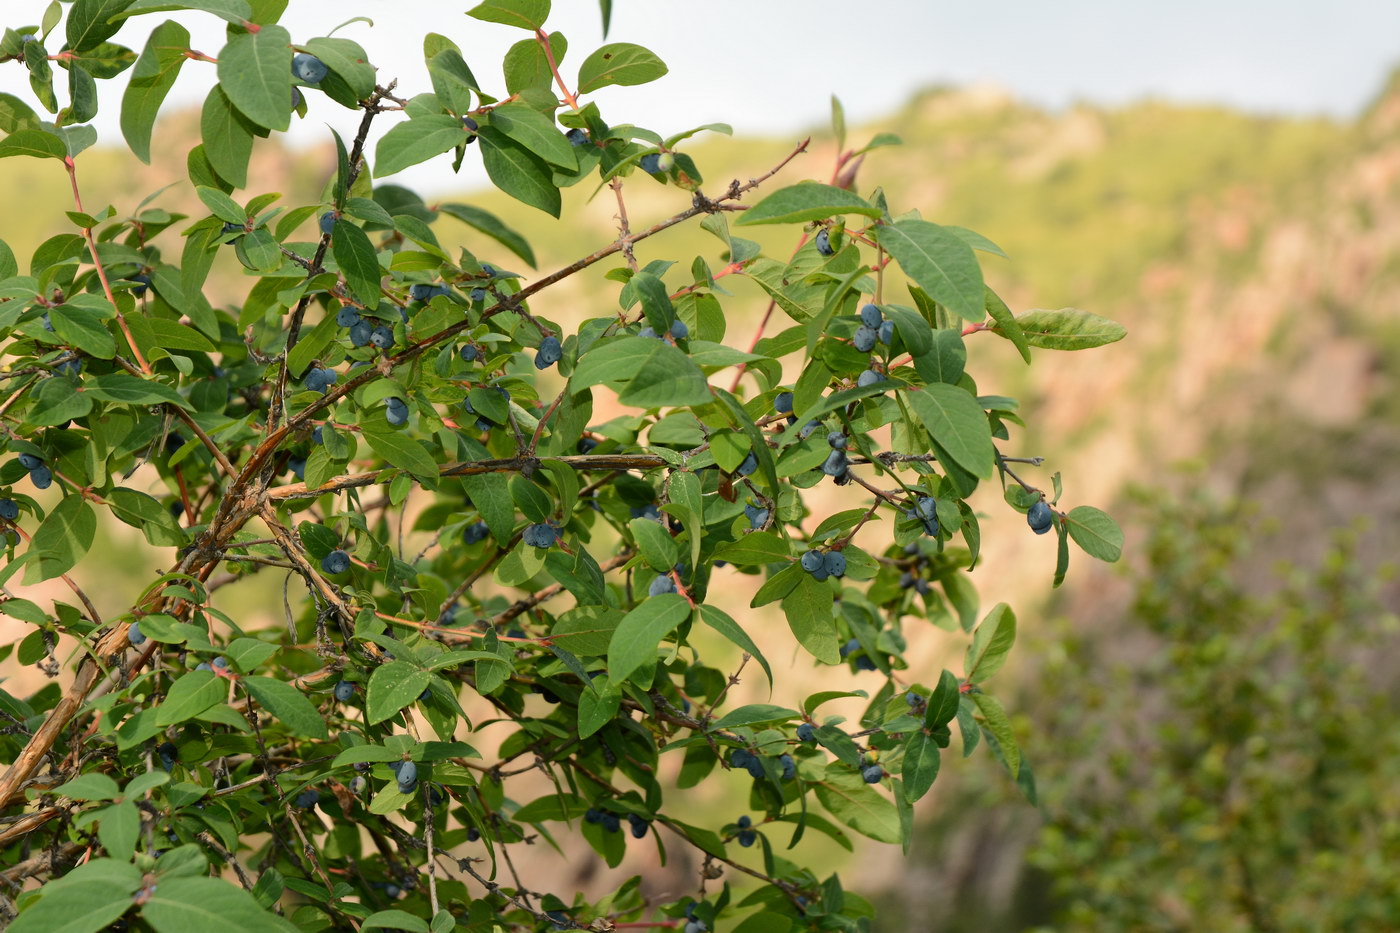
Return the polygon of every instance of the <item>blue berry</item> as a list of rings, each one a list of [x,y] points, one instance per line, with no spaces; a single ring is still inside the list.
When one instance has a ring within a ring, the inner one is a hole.
[[[641,327],[638,333],[638,336],[646,338],[651,338],[660,339],[660,336],[655,329],[654,329],[648,325]]]
[[[689,329],[685,322],[677,318],[670,326],[669,331],[671,337],[675,340],[679,340],[686,339],[689,335]]]
[[[659,174],[662,172],[661,165],[661,153],[650,153],[641,157],[639,164],[643,171],[653,174]]]
[[[1054,521],[1054,513],[1050,506],[1043,500],[1038,501],[1028,510],[1027,521],[1030,527],[1037,535],[1044,534],[1050,530]]]
[[[470,132],[465,143],[470,144],[475,142],[477,136],[476,132],[479,128],[479,124],[471,116],[464,116],[462,119],[463,127]]]
[[[301,52],[294,56],[291,67],[293,75],[300,80],[308,84],[318,84],[327,76],[329,69],[319,58],[308,53]]]
[[[619,818],[616,814],[605,812],[602,816],[600,823],[604,830],[611,833],[615,833],[620,831],[620,822]]]
[[[792,392],[788,391],[782,391],[774,398],[774,409],[777,413],[784,414],[789,414],[793,411],[794,397]]]
[[[298,87],[292,87],[291,108],[294,112],[303,106],[304,98]]]
[[[348,571],[351,565],[351,561],[348,554],[343,549],[337,549],[326,555],[321,561],[321,567],[324,572],[331,574],[339,574]]]
[[[523,543],[533,547],[542,549],[552,547],[559,537],[559,530],[549,523],[537,523],[527,526],[522,535]]]
[[[479,521],[466,527],[463,534],[464,542],[468,545],[473,545],[485,539],[489,533],[489,528],[484,521]]]
[[[44,462],[40,457],[27,453],[19,453],[18,458],[19,462],[24,469],[31,472],[44,464]]]
[[[336,322],[339,327],[350,328],[360,321],[361,319],[356,309],[352,306],[346,306],[340,307],[336,313]]]
[[[826,475],[835,477],[844,474],[847,469],[847,456],[844,450],[834,449],[828,456],[821,466],[821,471]]]
[[[300,792],[295,800],[295,805],[300,808],[307,809],[313,809],[319,800],[319,795],[317,791],[311,788],[307,788]]]
[[[823,568],[829,576],[839,578],[845,575],[847,567],[847,561],[843,554],[837,551],[831,551],[825,554],[823,561]]]
[[[786,781],[792,780],[796,775],[796,767],[795,762],[791,755],[784,754],[779,757],[779,763],[781,770],[781,780]]]
[[[574,128],[566,131],[565,136],[572,146],[577,147],[584,145],[589,141],[588,133],[584,130],[580,128]]]
[[[633,837],[638,839],[645,838],[649,831],[650,822],[643,818],[635,814],[628,814],[627,818],[631,828],[631,833]]]
[[[864,781],[869,784],[879,783],[882,779],[884,775],[884,770],[879,764],[872,764],[862,769],[861,774]]]
[[[128,631],[128,637],[129,641],[132,646],[139,646],[147,641],[147,637],[140,629],[139,622],[131,624]]]
[[[479,287],[470,289],[469,294],[469,299],[474,302],[480,302],[484,301],[487,295],[486,289]]]
[[[74,376],[80,375],[83,369],[83,364],[81,360],[75,359],[70,359],[62,362],[55,367],[55,371],[61,375]]]
[[[829,257],[835,253],[834,249],[831,245],[829,231],[826,229],[821,229],[816,234],[814,240],[815,248],[820,255]]]
[[[814,573],[823,568],[825,558],[821,551],[810,549],[801,556],[800,561],[802,568],[809,573]]]
[[[771,513],[769,509],[752,506],[746,506],[745,511],[752,529],[758,529],[764,526],[768,521]]]
[[[847,445],[847,439],[845,435],[839,431],[833,431],[828,433],[827,438],[827,442],[830,447],[834,449],[844,449]]]
[[[160,759],[163,766],[166,771],[171,771],[178,758],[178,751],[176,747],[173,743],[167,741],[160,744],[157,748],[157,754]]]
[[[0,499],[0,518],[9,521],[15,521],[19,515],[19,506],[14,500],[6,498],[7,499]]]
[[[137,284],[131,289],[133,296],[140,297],[145,294],[152,283],[152,278],[147,274],[143,273],[127,276],[128,280]]]
[[[815,728],[811,722],[803,722],[797,727],[796,734],[799,741],[808,744],[815,743],[816,739]]]
[[[598,441],[590,437],[581,437],[576,446],[577,452],[581,455],[586,455],[592,452],[598,445]]]
[[[551,335],[543,338],[534,360],[535,369],[544,370],[558,362],[562,356],[562,350],[560,342],[557,336]]]
[[[860,650],[860,644],[859,640],[855,638],[851,638],[848,642],[843,645],[839,651],[840,657],[844,659],[851,654]]]
[[[917,709],[925,705],[925,698],[915,691],[911,690],[905,696],[905,703],[912,709]]]
[[[648,592],[649,596],[655,596],[677,592],[674,580],[668,575],[660,575],[653,579],[649,587]]]
[[[756,841],[756,833],[751,830],[743,830],[738,835],[738,842],[741,847],[751,847]]]
[[[750,451],[744,460],[737,469],[736,473],[741,476],[747,476],[753,474],[757,468],[758,464],[755,452]]]
[[[358,797],[364,793],[369,784],[363,776],[357,775],[352,778],[349,787],[351,793]]]
[[[391,329],[382,325],[374,327],[370,334],[369,341],[371,344],[380,349],[387,349],[393,345],[393,333]]]
[[[877,336],[880,343],[887,345],[891,345],[893,340],[895,326],[893,321],[887,320],[880,324],[877,330]]]
[[[36,488],[41,489],[47,489],[52,483],[52,473],[48,466],[42,464],[29,472],[30,478]]]
[[[877,331],[862,324],[856,331],[853,338],[853,345],[856,350],[860,352],[867,353],[873,349],[878,339]]]
[[[874,385],[880,382],[884,381],[884,375],[878,371],[873,369],[867,369],[859,374],[857,381],[857,386],[862,388]]]
[[[746,813],[736,820],[736,825],[741,829],[749,829],[752,825],[752,820]]]
[[[311,436],[312,442],[317,445],[323,445],[323,425],[318,425],[313,431]]]
[[[857,670],[868,671],[875,671],[879,668],[868,655],[862,655],[855,660],[855,665]]]
[[[222,656],[216,656],[211,663],[213,667],[220,670],[226,670],[228,667],[228,662],[226,658]]]
[[[352,345],[356,347],[362,347],[367,345],[371,342],[374,328],[371,322],[361,319],[349,327],[349,335]]]
[[[349,702],[353,697],[355,693],[355,686],[353,682],[347,681],[339,681],[334,688],[334,696],[337,701],[342,702]]]
[[[385,404],[386,420],[393,425],[403,425],[408,421],[409,411],[407,404],[401,397],[388,397]]]
[[[335,211],[328,211],[320,215],[318,222],[318,226],[321,233],[326,236],[330,236],[334,231],[337,215]]]
[[[400,790],[406,793],[410,792],[417,783],[417,769],[416,764],[412,761],[403,761],[400,765],[397,771],[397,781]]]
[[[195,666],[195,671],[207,671],[212,672],[213,670],[212,666],[207,662],[201,662]]]
[[[811,436],[820,426],[820,422],[816,420],[809,420],[799,431],[799,438],[804,440]]]
[[[480,355],[478,348],[474,345],[470,344],[464,344],[459,351],[459,355],[462,360],[469,363],[478,359]]]
[[[883,321],[883,315],[878,306],[874,304],[867,304],[860,309],[860,318],[864,326],[873,329],[878,328]]]

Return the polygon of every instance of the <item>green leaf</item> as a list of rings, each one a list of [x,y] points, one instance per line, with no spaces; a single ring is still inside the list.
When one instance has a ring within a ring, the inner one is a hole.
[[[76,800],[114,800],[120,793],[117,783],[105,774],[97,773],[88,773],[79,776],[53,789],[54,795],[71,797]]]
[[[335,74],[346,83],[354,100],[364,100],[371,96],[375,87],[375,68],[369,63],[367,54],[361,45],[349,39],[330,37],[317,37],[309,40],[301,47],[321,60]]]
[[[367,705],[368,721],[372,725],[390,718],[418,698],[431,681],[432,675],[428,672],[417,668],[405,661],[394,660],[375,668],[370,678],[367,690]]]
[[[479,20],[513,26],[533,31],[542,27],[550,12],[550,0],[487,0],[467,12],[467,15]]]
[[[771,667],[762,653],[744,629],[729,615],[715,606],[705,604],[700,607],[700,620],[722,635],[758,661],[768,679],[771,688],[773,681]]]
[[[173,21],[165,21],[155,28],[133,68],[130,80],[123,95],[120,120],[123,136],[131,150],[140,160],[149,164],[152,128],[162,103],[175,82],[186,58],[182,50],[190,48],[190,34],[185,27]]]
[[[71,569],[87,552],[93,543],[97,522],[95,513],[79,494],[64,497],[48,515],[35,533],[29,547],[30,552],[38,555],[38,561],[30,563],[26,570],[24,583],[31,585],[57,577]]]
[[[782,723],[799,718],[800,714],[796,710],[769,704],[754,704],[741,707],[732,711],[711,724],[709,728],[716,730],[725,730],[741,727]]]
[[[25,129],[11,134],[0,141],[0,158],[23,156],[27,157],[64,159],[68,154],[67,148],[61,138],[46,131],[35,129]]]
[[[101,810],[99,829],[99,840],[110,856],[121,861],[131,860],[141,829],[141,816],[137,807],[132,801],[124,801]]]
[[[621,700],[621,692],[612,682],[607,682],[601,694],[592,689],[586,689],[581,692],[578,703],[578,738],[583,739],[589,737],[615,718],[620,708]]]
[[[925,712],[925,726],[931,729],[949,723],[957,713],[962,694],[958,680],[951,672],[945,670],[941,673],[939,682],[927,700]]]
[[[783,600],[782,605],[790,627],[799,642],[806,650],[823,663],[836,664],[840,662],[839,643],[833,609],[833,594],[830,587],[803,572],[795,587]]]
[[[97,399],[127,404],[144,405],[170,403],[186,409],[190,408],[189,403],[173,389],[161,383],[122,373],[110,373],[96,377],[85,382],[85,390]]]
[[[498,542],[508,541],[514,528],[516,515],[506,476],[499,473],[465,475],[461,479],[472,502]]]
[[[123,522],[139,529],[151,544],[157,546],[182,546],[186,539],[186,533],[173,518],[168,509],[152,496],[138,491],[122,487],[115,487],[106,495],[114,516]]]
[[[216,85],[206,98],[201,115],[201,135],[206,155],[220,177],[238,189],[247,186],[247,170],[252,151],[254,134],[246,119],[233,106],[220,86]]]
[[[741,567],[761,566],[790,558],[790,547],[787,541],[771,530],[746,534],[736,540],[723,543],[714,551],[714,559],[723,560]]]
[[[332,241],[332,250],[335,260],[345,277],[347,286],[354,297],[363,305],[370,308],[377,307],[379,300],[381,271],[375,250],[366,233],[359,227],[343,219],[335,219]]]
[[[968,647],[965,658],[965,679],[970,682],[986,680],[1001,669],[1014,642],[1016,633],[1016,617],[1006,603],[998,603],[989,612],[975,631],[972,644]]]
[[[620,685],[640,668],[654,659],[657,647],[662,639],[684,621],[690,611],[689,604],[678,594],[671,593],[648,598],[624,616],[610,639],[607,662],[611,684]]]
[[[926,794],[936,779],[941,760],[939,747],[935,739],[924,728],[911,732],[904,746],[901,773],[904,783],[904,792],[910,802],[916,801]]]
[[[450,203],[439,205],[439,211],[463,222],[498,242],[523,260],[532,268],[536,268],[536,258],[528,242],[518,233],[503,222],[493,214],[483,209],[465,204]]]
[[[460,119],[452,115],[435,113],[418,116],[392,127],[379,141],[376,147],[375,166],[375,178],[382,178],[449,151],[467,141],[469,136]]]
[[[988,288],[986,292],[985,308],[987,313],[996,323],[992,330],[1011,341],[1021,355],[1025,362],[1030,363],[1031,359],[1028,340],[1016,318],[1001,298]]]
[[[932,383],[919,390],[909,392],[906,397],[912,408],[932,437],[952,458],[956,464],[977,477],[990,478],[993,474],[995,455],[988,419],[975,398],[961,388],[944,383]]]
[[[246,0],[173,0],[136,0],[123,15],[128,17],[145,13],[172,11],[197,10],[215,15],[236,26],[241,26],[246,22],[254,19],[253,9]]]
[[[1092,557],[1107,562],[1116,562],[1121,556],[1124,539],[1121,529],[1111,517],[1099,509],[1089,506],[1077,506],[1064,517],[1069,536],[1083,550]]]
[[[362,429],[362,435],[374,452],[390,464],[410,473],[426,486],[435,486],[437,478],[437,465],[421,442],[405,434],[377,430],[368,425]]]
[[[216,704],[225,703],[228,695],[228,682],[208,670],[193,670],[175,680],[164,700],[157,708],[156,724],[160,726],[174,725],[195,717]]]
[[[809,181],[775,191],[741,214],[735,222],[736,226],[783,223],[803,223],[823,219],[840,214],[854,214],[875,218],[881,217],[881,210],[846,189]]]
[[[561,210],[561,199],[558,188],[553,183],[553,171],[545,161],[494,127],[482,125],[478,131],[482,153],[483,164],[492,183],[502,191],[526,204],[537,208],[558,218]]]
[[[582,358],[571,380],[574,391],[600,382],[621,390],[618,398],[623,404],[639,408],[655,408],[707,404],[711,399],[708,384],[702,371],[681,351],[662,340],[629,336],[609,341],[593,349]]]
[[[975,322],[983,320],[985,313],[985,287],[980,267],[971,247],[962,239],[939,225],[920,220],[908,219],[876,227],[875,231],[878,242],[889,252],[908,276],[933,299],[964,319]]]
[[[83,52],[99,45],[112,36],[120,29],[122,22],[108,22],[111,18],[121,13],[131,4],[133,0],[76,0],[68,16],[65,28],[68,49],[77,52]]]
[[[37,426],[55,426],[65,423],[69,420],[87,415],[93,407],[93,400],[66,379],[46,379],[30,394],[33,404],[26,414],[26,420]]]
[[[289,683],[269,677],[245,676],[240,681],[252,698],[296,734],[301,736],[318,739],[326,739],[328,734],[324,719],[303,692]]]
[[[675,541],[659,522],[645,517],[640,517],[629,521],[629,527],[643,557],[651,568],[659,573],[667,573],[678,562],[679,554]]]
[[[388,909],[375,912],[364,920],[360,927],[361,930],[382,929],[395,929],[405,931],[409,933],[428,933],[429,927],[425,921],[417,916],[398,909]]]
[[[553,120],[528,105],[521,103],[508,103],[494,108],[489,115],[489,124],[548,162],[569,171],[574,171],[579,167],[575,148],[564,136]]]
[[[840,762],[828,763],[822,779],[816,786],[816,793],[820,802],[836,819],[858,832],[880,842],[897,845],[901,837],[898,817],[893,804],[863,780],[859,772]]]
[[[116,354],[116,342],[98,315],[86,309],[63,305],[49,310],[49,318],[55,332],[64,342],[92,356],[102,359],[110,359]]]
[[[246,933],[252,929],[262,933],[298,933],[298,928],[284,918],[263,909],[251,894],[232,883],[205,877],[165,877],[153,888],[148,901],[141,907],[141,916],[159,933]]]
[[[290,33],[279,25],[264,25],[256,32],[237,33],[220,51],[217,73],[225,93],[234,106],[255,125],[285,132],[290,124],[292,89],[291,63],[293,54]]]
[[[578,80],[578,94],[588,93],[609,85],[633,86],[651,82],[665,75],[669,70],[662,60],[647,48],[631,43],[611,43],[601,47],[591,54],[581,65]]]
[[[9,933],[94,933],[106,929],[132,906],[132,887],[113,880],[101,878],[86,880],[82,883],[59,886],[54,881],[44,888],[39,899],[31,903],[8,928]]]
[[[1119,323],[1079,309],[1068,308],[1057,310],[1033,310],[1016,317],[1015,321],[1030,345],[1054,350],[1081,350],[1105,345],[1123,339],[1127,329]],[[1001,333],[1001,327],[993,328]]]
[[[997,740],[1007,765],[1013,777],[1019,776],[1021,755],[1011,727],[1010,721],[1000,703],[993,697],[987,694],[976,693],[971,696],[983,718],[982,724]]]

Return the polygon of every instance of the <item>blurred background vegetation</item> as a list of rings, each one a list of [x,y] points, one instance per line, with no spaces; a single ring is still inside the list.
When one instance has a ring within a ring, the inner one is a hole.
[[[988,280],[1015,310],[1078,305],[1126,324],[1125,342],[1078,356],[1041,352],[1030,369],[990,334],[968,339],[983,390],[1020,396],[1036,430],[1007,452],[1048,455],[1070,485],[1066,500],[1110,507],[1129,534],[1122,566],[1075,566],[1066,588],[1052,595],[1053,542],[1030,537],[1017,515],[986,498],[987,566],[974,576],[986,602],[1010,601],[1021,619],[1021,640],[997,691],[1015,718],[1036,781],[1031,801],[984,757],[946,765],[926,805],[911,864],[873,843],[830,855],[851,888],[878,892],[881,931],[1144,930],[1382,930],[1400,926],[1400,734],[1397,730],[1397,590],[1387,562],[1400,544],[1400,406],[1394,378],[1400,345],[1400,86],[1395,79],[1355,121],[1250,115],[1223,108],[1155,103],[1042,111],[994,90],[929,89],[854,137],[894,131],[906,145],[872,152],[860,178],[879,179],[902,210],[917,205],[928,219],[971,227],[1002,245],[1012,260],[988,259]],[[156,132],[167,158],[136,173],[116,152],[85,155],[84,196],[91,211],[109,202],[129,213],[140,194],[173,182],[162,203],[202,214],[183,175],[183,153],[197,132],[198,114],[173,113]],[[546,271],[614,237],[613,207],[584,184],[566,193],[564,224],[490,194],[457,196],[497,212],[531,240]],[[64,175],[25,159],[0,163],[7,204],[4,235],[21,257],[63,227]],[[317,201],[335,158],[331,148],[290,151],[260,141],[252,176],[293,205]],[[760,173],[791,147],[792,139],[712,138],[689,149],[713,186]],[[617,292],[597,271],[542,297],[540,312],[565,324],[607,312]],[[628,186],[634,228],[675,212],[680,194],[641,179]],[[639,259],[716,254],[715,241],[694,228],[640,248]],[[959,637],[907,628],[911,641],[927,642],[925,682],[961,651]],[[108,612],[128,598],[117,578],[167,557],[113,548]],[[787,178],[828,176],[835,142],[821,133]],[[746,298],[753,317],[729,321],[732,334],[751,333],[765,301],[757,289],[736,275],[722,283]],[[269,579],[242,608],[278,624],[281,582]],[[238,303],[240,270],[229,256],[215,279],[225,301]],[[468,228],[444,218],[438,235],[495,256]],[[642,859],[626,869],[661,873]],[[769,654],[786,657],[781,632]]]

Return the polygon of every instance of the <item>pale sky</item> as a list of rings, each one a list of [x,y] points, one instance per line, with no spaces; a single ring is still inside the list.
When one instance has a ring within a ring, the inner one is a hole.
[[[1400,60],[1400,3],[1381,0],[1055,0],[1005,0],[1001,3],[955,3],[942,0],[714,0],[616,0],[610,40],[646,44],[670,65],[670,75],[648,86],[606,89],[594,95],[609,123],[633,122],[666,133],[713,121],[730,122],[738,132],[793,136],[827,121],[831,93],[841,96],[851,123],[888,113],[921,86],[992,81],[1031,101],[1056,108],[1080,100],[1113,104],[1151,96],[1195,102],[1220,102],[1256,111],[1354,116]],[[474,0],[292,0],[283,21],[298,41],[321,35],[352,16],[369,16],[376,25],[354,24],[336,33],[364,44],[383,77],[398,77],[401,91],[428,90],[420,37],[430,29],[457,40],[480,81],[499,84],[500,55],[526,32],[465,17]],[[602,41],[596,0],[556,0],[548,27],[563,31],[572,46],[561,70],[571,81],[579,62]],[[327,120],[348,136],[354,131],[353,116],[311,93],[312,113],[293,127],[292,143],[322,142]],[[166,106],[200,101],[213,79],[213,65],[188,62]],[[222,43],[222,23],[207,15],[178,14],[194,35],[195,47],[216,56]],[[444,164],[405,172],[402,181],[427,189],[460,187],[476,177],[454,178]],[[170,13],[138,16],[114,38],[139,50],[146,32]],[[96,121],[101,134],[116,138],[121,76]],[[0,89],[31,99],[21,65],[0,68]],[[44,0],[4,0],[6,22],[28,7],[37,21]]]

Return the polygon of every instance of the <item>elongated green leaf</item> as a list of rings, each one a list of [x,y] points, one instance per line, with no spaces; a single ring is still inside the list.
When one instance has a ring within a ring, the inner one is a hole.
[[[25,583],[30,585],[57,577],[71,569],[87,553],[93,542],[96,529],[96,514],[79,494],[67,495],[49,513],[34,535],[29,547],[30,551],[38,555],[38,561],[30,563],[26,570]]]
[[[536,267],[535,255],[527,240],[493,214],[483,209],[465,204],[449,203],[438,206],[440,211],[465,223],[500,243],[532,267]]]
[[[166,877],[153,887],[149,899],[141,908],[141,916],[159,933],[246,933],[252,929],[269,933],[298,933],[298,928],[284,918],[263,909],[250,893],[230,882],[204,877]]]
[[[876,227],[877,240],[894,258],[907,275],[932,298],[959,316],[974,322],[981,321],[985,314],[985,287],[981,270],[972,249],[963,239],[936,224],[921,220],[908,219]]]
[[[216,704],[226,702],[228,694],[228,682],[208,670],[193,670],[175,680],[164,700],[157,708],[156,724],[160,726],[174,725],[195,717]]]
[[[257,31],[237,34],[220,51],[217,69],[219,80],[230,102],[255,125],[284,132],[290,125],[292,91],[291,74],[291,36],[285,28],[277,25],[265,25]]]
[[[1033,310],[1014,318],[1029,345],[1058,350],[1080,350],[1101,346],[1121,340],[1126,334],[1126,328],[1119,323],[1079,309],[1068,308],[1057,310]]]
[[[370,678],[366,694],[368,719],[371,725],[390,718],[416,699],[430,685],[432,674],[401,660],[394,660],[375,668]]]
[[[133,0],[76,0],[68,16],[65,31],[68,47],[73,51],[80,53],[97,46],[116,33],[122,25],[121,21],[109,22],[110,18],[120,14],[131,4]]]
[[[295,734],[312,738],[325,739],[328,733],[325,721],[305,694],[289,683],[269,677],[246,676],[240,682],[255,701],[288,727]]]
[[[735,709],[711,724],[711,729],[722,730],[733,729],[738,727],[763,725],[787,722],[800,717],[796,710],[769,704],[752,704]]]
[[[360,926],[361,930],[383,929],[400,930],[406,933],[428,933],[429,929],[427,922],[415,915],[402,910],[392,909],[378,911],[366,918]]]
[[[144,162],[150,163],[150,146],[152,127],[164,99],[173,86],[184,63],[187,59],[182,50],[190,46],[190,35],[185,27],[173,21],[165,21],[154,29],[132,71],[130,81],[123,95],[120,121],[124,138],[134,154]]]
[[[690,611],[688,603],[680,595],[672,593],[647,598],[620,621],[610,640],[607,657],[610,682],[619,686],[645,664],[653,659],[660,640],[682,623]]]
[[[116,342],[103,323],[102,317],[88,309],[67,305],[50,309],[49,316],[54,330],[66,343],[92,356],[102,359],[112,359],[116,352]]]
[[[136,0],[125,11],[124,16],[132,16],[146,13],[193,10],[206,12],[219,17],[236,26],[241,26],[244,22],[253,20],[253,11],[247,0]]]
[[[25,129],[11,134],[0,141],[0,158],[20,156],[63,159],[69,154],[62,139],[46,131],[35,129]]]
[[[950,672],[945,670],[941,673],[939,682],[927,700],[925,711],[925,726],[931,729],[946,724],[951,721],[958,711],[961,695],[959,680]]]
[[[47,892],[21,913],[8,928],[9,933],[94,933],[106,929],[132,906],[132,889],[122,884],[108,879],[91,879],[80,885],[70,885]]]
[[[608,681],[601,694],[592,689],[583,690],[580,695],[578,705],[578,735],[580,739],[587,738],[615,718],[620,708],[621,700],[621,691]]]
[[[230,103],[222,88],[216,85],[207,96],[201,115],[201,133],[205,152],[216,172],[237,189],[247,185],[247,169],[253,146],[253,132],[246,119]]]
[[[109,800],[117,797],[120,791],[115,781],[105,774],[91,773],[81,775],[55,788],[53,792],[58,796],[66,796],[78,800]]]
[[[419,441],[404,434],[374,430],[366,427],[361,434],[376,454],[394,466],[407,471],[425,485],[436,486],[437,466],[432,457]]]
[[[125,861],[130,860],[138,840],[141,827],[141,819],[140,812],[132,801],[127,800],[101,810],[99,829],[99,839],[107,853],[115,859]]]
[[[840,662],[839,643],[833,609],[832,591],[830,587],[803,572],[795,587],[783,600],[782,605],[790,627],[799,642],[806,650],[823,663],[835,664]]]
[[[908,402],[936,442],[965,470],[977,477],[988,478],[992,476],[995,459],[995,451],[986,414],[975,399],[961,388],[943,383],[933,383],[907,394]]]
[[[651,82],[665,75],[668,69],[662,60],[647,48],[630,43],[611,43],[603,46],[591,54],[581,65],[578,80],[578,93],[588,93],[609,85],[633,86]]]
[[[479,20],[513,26],[533,31],[542,27],[550,12],[550,0],[488,0],[467,11],[467,15]]]
[[[376,147],[375,177],[382,178],[451,150],[469,139],[468,132],[459,118],[445,114],[425,114],[395,125],[379,141]]]
[[[522,103],[508,103],[493,109],[489,116],[489,124],[548,162],[569,171],[574,171],[578,166],[576,150],[565,138],[562,132],[552,120],[533,108]]]
[[[1009,719],[999,701],[990,695],[981,693],[972,694],[972,698],[982,716],[982,725],[997,741],[1000,746],[1002,754],[1013,777],[1019,776],[1021,755]]]
[[[904,792],[910,801],[916,801],[926,794],[936,779],[941,760],[939,747],[934,738],[922,729],[916,729],[909,736],[904,745],[901,773],[904,783]]]
[[[717,607],[708,604],[700,606],[700,619],[705,623],[758,661],[767,677],[771,689],[773,683],[773,677],[770,665],[753,640],[735,620]]]
[[[169,403],[188,409],[190,404],[173,389],[162,383],[122,373],[108,373],[89,380],[85,383],[85,390],[95,398],[119,403],[145,405],[163,403]]]
[[[553,183],[553,171],[545,161],[494,127],[483,125],[478,131],[482,153],[483,164],[492,183],[507,194],[526,204],[537,208],[557,218],[561,210],[561,199],[558,188]]]
[[[332,241],[332,250],[335,260],[346,280],[347,286],[354,297],[362,304],[371,308],[377,306],[379,299],[381,270],[375,250],[366,233],[359,227],[343,219],[335,219]]]
[[[989,287],[986,292],[985,306],[987,313],[996,323],[992,330],[1010,340],[1027,363],[1031,361],[1028,340],[1019,323],[1009,308]]]
[[[1065,516],[1069,536],[1079,547],[1092,557],[1108,562],[1116,562],[1121,556],[1124,539],[1121,529],[1111,517],[1099,509],[1089,506],[1077,506]]]
[[[848,190],[815,182],[803,182],[776,191],[762,199],[747,211],[743,212],[735,222],[737,226],[782,223],[804,223],[843,214],[853,214],[878,218],[882,215],[879,209]]]
[[[822,779],[816,786],[817,797],[824,807],[839,821],[860,833],[881,842],[896,845],[900,840],[899,820],[893,804],[863,780],[857,771],[839,762],[831,762],[827,767]]]
[[[969,682],[982,681],[992,676],[1003,666],[1015,639],[1016,631],[1016,617],[1006,603],[998,603],[989,612],[975,631],[973,641],[967,650],[965,660],[965,677]]]

